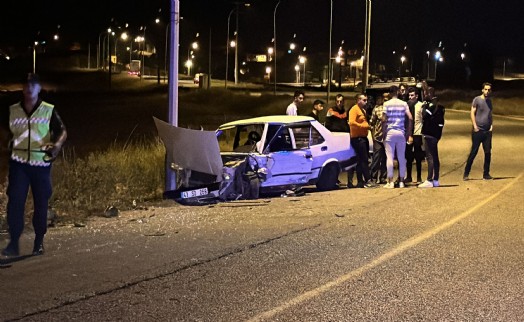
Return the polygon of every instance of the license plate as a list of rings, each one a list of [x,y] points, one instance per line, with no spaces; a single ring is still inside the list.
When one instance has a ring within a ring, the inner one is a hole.
[[[201,196],[209,194],[208,193],[208,188],[201,188],[199,189],[192,190],[188,191],[185,191],[181,192],[181,198],[189,198]]]

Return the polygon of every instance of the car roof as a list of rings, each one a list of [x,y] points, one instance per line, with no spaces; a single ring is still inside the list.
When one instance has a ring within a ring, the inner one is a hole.
[[[310,121],[314,121],[313,117],[305,116],[300,116],[278,115],[271,116],[267,116],[245,119],[239,120],[223,124],[219,128],[235,127],[233,126],[252,124],[264,124],[268,123],[273,124],[291,124],[301,122]]]

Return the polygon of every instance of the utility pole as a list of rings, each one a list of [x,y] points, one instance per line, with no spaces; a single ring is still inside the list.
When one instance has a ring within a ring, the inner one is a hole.
[[[235,61],[234,74],[234,78],[235,84],[238,84],[238,45],[239,47],[238,40],[239,18],[239,2],[236,2],[236,21],[235,40]]]
[[[365,52],[364,59],[362,83],[364,93],[368,86],[369,70],[369,61],[370,43],[371,21],[372,0],[366,0],[366,16],[365,39]]]

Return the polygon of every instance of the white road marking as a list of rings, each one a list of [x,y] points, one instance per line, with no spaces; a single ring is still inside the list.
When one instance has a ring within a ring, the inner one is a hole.
[[[270,310],[261,313],[248,320],[250,322],[262,321],[270,319],[279,313],[307,301],[320,295],[339,285],[348,281],[382,264],[390,259],[399,255],[423,242],[444,230],[449,228],[459,221],[463,220],[477,211],[496,198],[520,180],[524,173],[520,173],[517,177],[497,192],[480,203],[456,216],[448,221],[441,224],[431,229],[421,233],[399,244],[387,252],[367,264],[345,274],[325,284],[297,296]]]

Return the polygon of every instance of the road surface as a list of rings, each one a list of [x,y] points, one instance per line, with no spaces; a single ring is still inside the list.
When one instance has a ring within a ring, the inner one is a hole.
[[[302,197],[277,198],[233,202],[201,207],[185,207],[166,201],[163,206],[124,212],[117,218],[95,218],[84,227],[65,226],[50,229],[46,241],[47,253],[43,256],[0,261],[0,316],[2,320],[43,321],[103,321],[122,320],[145,321],[429,321],[524,321],[524,209],[522,201],[524,187],[523,138],[523,120],[495,116],[491,181],[482,181],[482,151],[477,157],[468,182],[462,181],[464,163],[470,147],[470,125],[468,112],[447,111],[443,138],[439,145],[442,165],[441,187],[430,189],[345,189],[328,192],[311,192]],[[22,238],[22,254],[30,254],[33,233],[27,229]],[[0,235],[2,246],[7,236]]]

